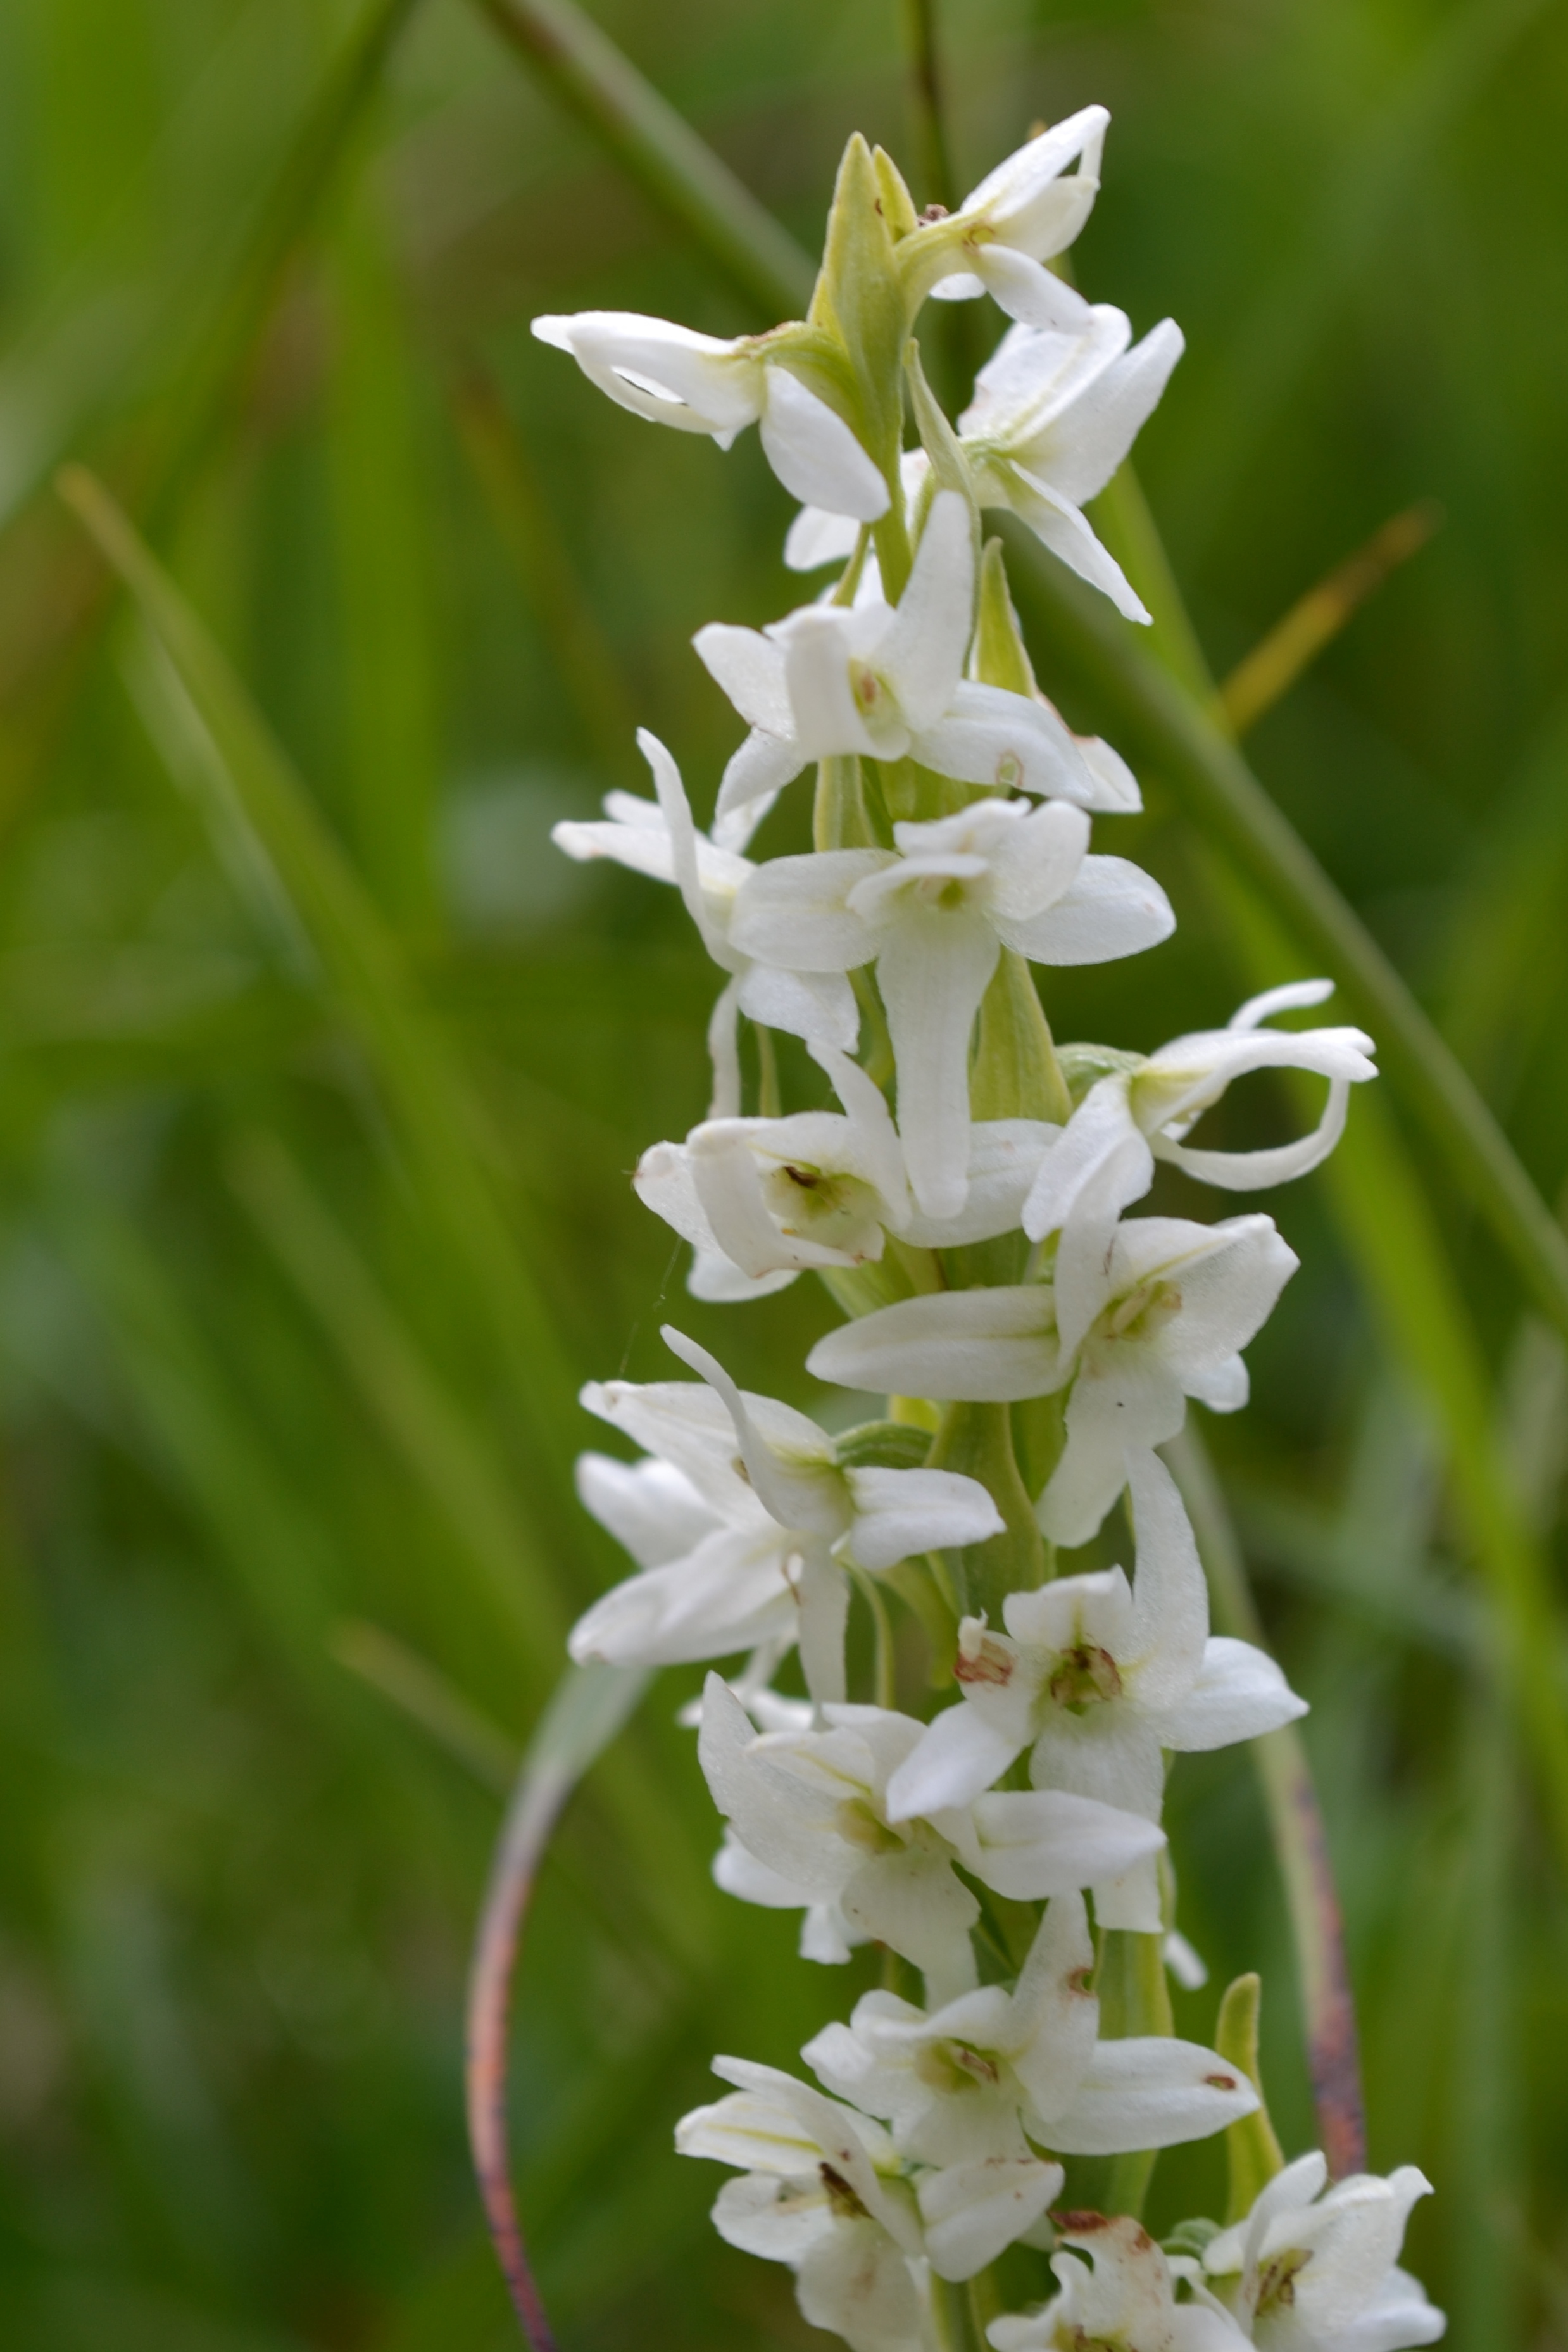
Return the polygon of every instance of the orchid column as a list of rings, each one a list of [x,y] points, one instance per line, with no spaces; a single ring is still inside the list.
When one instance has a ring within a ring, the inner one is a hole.
[[[1177,1930],[1161,1811],[1171,1759],[1259,1736],[1304,1711],[1270,1658],[1210,1633],[1204,1576],[1181,1499],[1157,1449],[1181,1429],[1189,1398],[1231,1412],[1247,1401],[1243,1355],[1297,1263],[1268,1217],[1129,1216],[1165,1159],[1218,1189],[1244,1192],[1307,1171],[1334,1146],[1372,1048],[1358,1031],[1271,1026],[1328,992],[1298,982],[1151,1054],[1053,1043],[1034,971],[1137,955],[1175,924],[1157,882],[1091,842],[1092,822],[1138,809],[1138,783],[1110,744],[1074,736],[1036,686],[983,510],[1005,506],[1133,622],[1148,615],[1084,515],[1155,404],[1183,346],[1170,320],[1134,345],[1123,313],[1086,303],[1045,265],[1071,243],[1094,201],[1107,115],[1092,107],[1030,142],[951,215],[918,215],[893,163],[854,138],[844,154],[809,319],[729,343],[625,313],[537,320],[535,327],[636,415],[727,444],[753,422],[777,476],[801,503],[785,560],[834,574],[821,595],[760,632],[713,623],[695,647],[747,725],[699,834],[673,755],[644,733],[654,798],[612,794],[603,822],[556,829],[569,855],[612,857],[676,887],[723,979],[710,1027],[714,1102],[703,1125],[643,1154],[636,1190],[693,1246],[689,1287],[704,1300],[752,1299],[814,1272],[849,1318],[810,1358],[819,1379],[887,1396],[886,1413],[835,1437],[782,1402],[740,1391],[717,1360],[674,1329],[664,1336],[692,1380],[591,1386],[582,1402],[643,1454],[582,1456],[580,1494],[637,1565],[576,1627],[572,1654],[641,1665],[710,1660],[698,1753],[725,1828],[715,1876],[738,1898],[802,1913],[801,1954],[831,1965],[869,1941],[884,1952],[883,1983],[801,2053],[820,2086],[733,2056],[714,2062],[731,2092],[679,2125],[678,2148],[732,2167],[713,2217],[731,2243],[791,2266],[803,2315],[862,2352],[946,2347],[1215,2352],[1239,2342],[1384,2352],[1435,2340],[1444,2321],[1395,2263],[1418,2173],[1328,2182],[1321,2157],[1285,2165],[1256,2087],[1256,1980],[1231,1988],[1208,2049],[1172,2036],[1165,1967],[1202,1974]],[[1236,1156],[1188,1139],[1233,1078],[1273,1066],[1327,1080],[1321,1124],[1292,1145]],[[924,301],[990,296],[1013,320],[955,425],[926,387],[913,331]],[[1139,2219],[1155,2151],[1218,2131],[1228,2135],[1232,2210],[1155,2247]],[[839,1106],[747,1114],[741,1024],[800,1038]],[[812,773],[815,850],[756,863],[746,853],[776,798]],[[1071,1563],[1120,1507],[1134,1570]],[[874,1686],[851,1689],[845,1633],[858,1606],[875,1633]],[[900,1688],[914,1635],[929,1671]]]

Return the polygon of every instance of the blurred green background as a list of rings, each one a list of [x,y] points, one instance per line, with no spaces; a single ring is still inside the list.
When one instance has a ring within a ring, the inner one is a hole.
[[[462,1975],[507,1772],[559,1669],[564,1627],[620,1564],[570,1496],[584,1377],[668,1375],[656,1326],[672,1311],[753,1383],[827,1408],[793,1367],[831,1312],[807,1285],[749,1308],[700,1309],[625,1178],[642,1147],[701,1116],[714,981],[670,892],[558,857],[548,827],[639,776],[633,722],[671,742],[704,809],[737,728],[686,645],[703,621],[771,618],[801,593],[779,560],[789,509],[750,436],[728,456],[616,412],[527,331],[536,310],[635,307],[727,334],[772,323],[623,178],[467,0],[7,0],[0,34],[0,2339],[26,2352],[487,2352],[515,2340],[467,2173],[460,2112]],[[1074,257],[1080,285],[1147,326],[1174,312],[1189,351],[1138,452],[1145,484],[1218,674],[1396,509],[1435,498],[1447,521],[1257,730],[1260,772],[1459,1049],[1549,1200],[1568,1172],[1568,466],[1563,459],[1565,12],[1535,0],[948,0],[941,24],[961,185],[1045,118],[1110,105],[1105,193]],[[1343,1895],[1367,2059],[1373,2163],[1430,2172],[1409,2253],[1466,2349],[1568,2343],[1568,1922],[1468,1524],[1453,1507],[1419,1339],[1370,1300],[1350,1164],[1269,1202],[1305,1263],[1253,1356],[1255,1409],[1212,1432],[1273,1642],[1301,1690]],[[782,2062],[867,1979],[796,1963],[793,1919],[728,1903],[706,1877],[716,1828],[676,1710],[696,1675],[666,1675],[577,1802],[548,1871],[524,1964],[514,2104],[522,2208],[569,2347],[809,2347],[785,2274],[723,2249],[705,2220],[718,2175],[668,2153],[716,2047]],[[851,128],[913,152],[896,0],[614,0],[602,25],[809,247]],[[1207,2036],[1228,1974],[1263,1968],[1270,2091],[1290,2151],[1312,2135],[1291,1951],[1255,1780],[1240,1752],[1183,1761],[1173,1792],[1185,1926],[1216,1980],[1178,2002],[1178,2028]],[[320,822],[268,855],[163,666],[49,485],[65,457],[86,457],[123,497],[247,686]],[[1148,815],[1101,833],[1166,882],[1183,927],[1159,956],[1049,985],[1056,1031],[1141,1046],[1225,1017],[1246,986],[1179,811],[1151,777]],[[1564,1357],[1415,1137],[1528,1536],[1557,1562],[1568,1402]],[[1161,2164],[1155,2218],[1216,2207],[1219,2176],[1207,2151]],[[1226,1110],[1222,1141],[1256,1141],[1293,1114],[1261,1081]],[[1224,1214],[1177,1185],[1155,1203]],[[367,24],[388,38],[356,84]],[[798,845],[801,807],[763,845]]]

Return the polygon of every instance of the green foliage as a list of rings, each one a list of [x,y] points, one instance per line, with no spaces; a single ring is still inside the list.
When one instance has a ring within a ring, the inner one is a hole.
[[[571,9],[510,0],[21,0],[0,21],[0,2306],[16,2352],[488,2352],[513,2340],[461,2140],[461,2006],[467,1946],[499,1822],[495,1783],[537,1727],[584,1601],[620,1571],[573,1500],[570,1456],[598,1433],[571,1401],[596,1376],[665,1377],[671,1312],[753,1385],[798,1360],[830,1318],[804,1283],[756,1307],[692,1302],[623,1178],[639,1150],[702,1115],[714,990],[673,894],[557,857],[549,824],[644,788],[626,730],[635,717],[670,740],[701,802],[734,742],[732,719],[685,641],[703,621],[763,620],[809,591],[779,565],[789,508],[750,437],[727,456],[590,399],[527,320],[540,310],[635,308],[723,334],[800,314],[810,296],[789,238],[747,212],[727,168],[813,247],[852,129],[918,161],[933,194],[925,83],[913,95],[883,5],[617,5],[603,15],[672,110],[621,79]],[[1389,514],[1426,494],[1448,521],[1259,729],[1254,764],[1457,1054],[1548,1201],[1568,1171],[1568,754],[1561,682],[1567,475],[1556,281],[1565,26],[1541,0],[1000,1],[948,9],[942,75],[960,189],[1038,118],[1105,96],[1115,111],[1106,194],[1073,257],[1080,284],[1124,289],[1139,331],[1169,310],[1189,340],[1167,400],[1139,446],[1203,652],[1170,603],[1136,483],[1118,483],[1098,515],[1156,613],[1163,681],[1224,674],[1283,610]],[[1508,2352],[1559,2333],[1568,2303],[1562,1480],[1568,1372],[1391,1055],[1387,1104],[1354,1106],[1348,1147],[1325,1174],[1267,1202],[1305,1260],[1253,1362],[1246,1424],[1209,1425],[1271,1640],[1312,1704],[1303,1735],[1318,1777],[1350,1935],[1369,2087],[1372,2163],[1420,2162],[1410,2263],[1451,2311],[1454,2342]],[[789,2063],[843,1978],[794,1965],[792,1920],[727,1901],[689,1735],[672,1720],[695,1676],[665,1675],[593,1770],[548,1864],[522,1969],[513,2128],[520,2202],[548,2298],[572,2346],[803,2347],[787,2280],[714,2240],[715,2184],[667,2143],[716,2047]],[[1068,1040],[1145,1048],[1313,967],[1207,854],[1235,807],[1197,828],[1181,761],[1109,730],[1143,771],[1149,809],[1101,843],[1164,881],[1182,927],[1155,964],[1062,976],[1051,1003],[1061,1073],[1013,972],[987,1008],[997,1099],[1090,1077]],[[1258,1968],[1268,1985],[1261,2069],[1288,2154],[1310,2143],[1299,2006],[1264,1811],[1244,1761],[1185,1759],[1171,1790],[1184,1918],[1211,1984],[1173,1995],[1176,2031],[1215,2032],[1217,1985]],[[1149,2221],[1225,2209],[1223,2149],[1162,2158]],[[1295,1114],[1272,1080],[1239,1089],[1209,1120],[1228,1146],[1272,1141]],[[47,478],[84,460],[141,525],[143,555],[90,490],[79,492],[133,604]],[[1029,660],[1075,720],[1096,716],[1017,572]],[[858,159],[862,233],[907,230],[884,158]],[[924,319],[925,365],[945,391],[979,306]],[[862,1429],[852,1458],[904,1459],[929,1433]],[[769,850],[805,847],[804,787],[769,820]],[[1213,1211],[1164,1171],[1151,1206]],[[952,1631],[922,1570],[932,1652]]]

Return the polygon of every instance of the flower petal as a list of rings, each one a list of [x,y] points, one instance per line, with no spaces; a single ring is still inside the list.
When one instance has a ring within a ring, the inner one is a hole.
[[[783,486],[804,503],[870,524],[887,512],[890,501],[886,481],[847,424],[784,366],[771,365],[764,368],[765,397],[760,422],[760,439],[771,468]]]
[[[956,490],[940,490],[934,499],[895,618],[877,651],[876,667],[892,689],[907,727],[915,734],[937,720],[948,706],[960,679],[973,625],[975,583],[973,530],[967,500]]]
[[[1051,908],[1025,922],[998,923],[1004,941],[1035,961],[1061,966],[1098,963],[1144,951],[1167,939],[1175,929],[1175,916],[1163,888],[1140,868],[1119,857],[1087,856],[1071,887]]]
[[[1098,2042],[1089,2072],[1065,2114],[1050,2119],[1050,2144],[1064,2155],[1100,2155],[1171,2146],[1207,2137],[1258,2110],[1258,2094],[1240,2070],[1203,2047],[1173,2038],[1140,2036]]]
[[[1049,1393],[1060,1383],[1059,1358],[1052,1321],[1052,1297],[1048,1286],[1030,1285],[941,1293],[898,1302],[829,1333],[812,1350],[806,1368],[817,1379],[852,1388],[951,1401],[1007,1402]]]
[[[967,1193],[969,1145],[968,1049],[976,1016],[1000,955],[996,934],[987,922],[963,909],[946,910],[914,908],[880,935],[877,974],[897,1066],[899,1125],[909,1178],[919,1208],[929,1216],[953,1216],[962,1210]]]
[[[858,883],[896,863],[894,852],[860,848],[778,858],[754,870],[737,894],[730,926],[730,940],[739,950],[763,963],[798,971],[844,972],[873,960],[881,942],[846,902]]]
[[[1188,1752],[1215,1748],[1260,1736],[1307,1713],[1307,1704],[1291,1691],[1276,1662],[1252,1644],[1218,1635],[1207,1640],[1198,1677],[1186,1696],[1162,1711],[1155,1727],[1164,1747]]]

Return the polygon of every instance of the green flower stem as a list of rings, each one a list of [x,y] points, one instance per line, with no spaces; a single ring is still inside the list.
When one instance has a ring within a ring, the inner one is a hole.
[[[928,1465],[977,1478],[987,1487],[1006,1524],[1005,1533],[951,1555],[961,1606],[969,1612],[988,1612],[993,1622],[999,1621],[1002,1600],[1011,1591],[1038,1588],[1045,1578],[1045,1547],[1014,1455],[1009,1407],[1005,1404],[957,1403],[946,1406]]]
[[[930,2282],[931,2303],[940,2352],[988,2352],[976,2305],[975,2282],[953,2283],[942,2279],[933,2273]]]
[[[791,236],[573,0],[476,0],[497,33],[570,108],[656,207],[685,228],[757,308],[764,324],[805,316],[815,279],[815,267]]]

